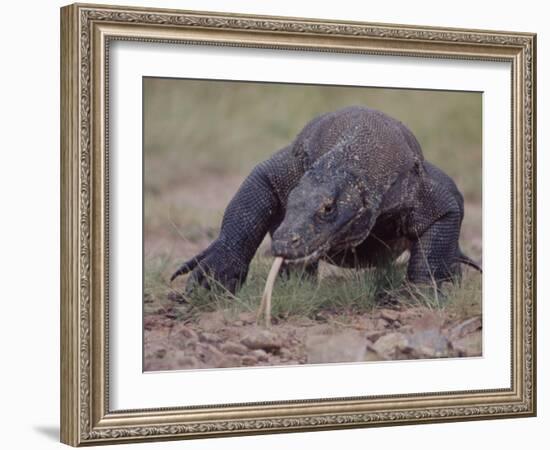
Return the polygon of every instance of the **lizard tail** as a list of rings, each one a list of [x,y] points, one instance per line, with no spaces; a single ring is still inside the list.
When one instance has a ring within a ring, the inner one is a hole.
[[[482,269],[480,265],[467,256],[462,253],[459,249],[458,262],[467,265],[477,270],[481,273],[482,273]]]

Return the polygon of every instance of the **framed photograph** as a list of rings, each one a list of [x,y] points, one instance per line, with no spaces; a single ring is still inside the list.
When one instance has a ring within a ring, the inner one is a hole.
[[[535,266],[536,35],[529,33],[456,29],[75,4],[61,9],[61,233],[61,441],[74,446],[99,444],[530,416],[536,415]]]

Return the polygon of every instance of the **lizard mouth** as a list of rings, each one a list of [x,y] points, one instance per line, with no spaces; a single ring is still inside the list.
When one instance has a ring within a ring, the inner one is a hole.
[[[289,257],[282,255],[274,255],[277,256],[282,256],[286,264],[298,264],[311,263],[316,261],[320,259],[326,252],[331,245],[327,242],[316,249],[312,252],[303,256],[295,257]]]
[[[325,255],[327,252],[356,245],[363,241],[368,233],[360,236],[349,236],[344,239],[339,238],[349,230],[355,222],[355,220],[348,220],[337,227],[334,231],[331,236],[325,237],[326,240],[322,243],[317,245],[315,250],[308,252],[309,248],[314,247],[304,245],[303,242],[299,244],[300,250],[296,250],[288,238],[283,240],[275,239],[272,245],[273,256],[282,257],[286,264],[302,264],[315,262]],[[359,212],[363,212],[361,209]]]

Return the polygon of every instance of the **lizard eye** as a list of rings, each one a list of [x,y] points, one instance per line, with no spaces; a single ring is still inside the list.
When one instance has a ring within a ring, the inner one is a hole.
[[[325,203],[327,204],[323,204],[319,210],[319,214],[321,218],[326,218],[330,216],[335,212],[336,208],[336,207],[335,203]]]

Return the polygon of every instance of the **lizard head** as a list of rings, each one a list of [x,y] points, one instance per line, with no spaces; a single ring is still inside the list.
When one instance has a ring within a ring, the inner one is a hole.
[[[273,235],[272,252],[275,256],[280,256],[290,263],[307,262],[312,262],[318,259],[329,250],[333,250],[351,244],[353,240],[353,225],[359,217],[365,217],[365,209],[363,205],[363,187],[358,178],[348,171],[342,170],[329,170],[325,167],[318,170],[313,169],[305,173],[299,183],[289,194],[284,219]]]

